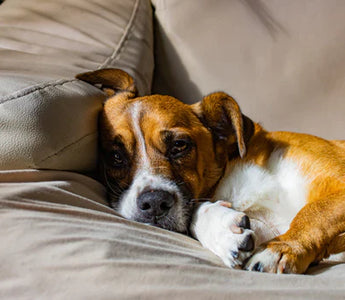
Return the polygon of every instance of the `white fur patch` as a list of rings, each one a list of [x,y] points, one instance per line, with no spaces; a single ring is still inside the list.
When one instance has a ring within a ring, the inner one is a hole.
[[[302,176],[298,168],[298,165],[282,156],[280,151],[274,151],[271,156],[266,168],[250,163],[238,163],[234,167],[227,169],[226,173],[219,185],[215,195],[215,199],[221,199],[231,202],[234,209],[245,212],[251,218],[258,219],[265,224],[267,228],[263,230],[263,234],[267,233],[267,238],[263,237],[260,238],[261,242],[266,240],[272,238],[272,231],[277,235],[285,233],[288,229],[291,222],[297,213],[306,204],[307,190],[307,179]]]
[[[234,233],[231,229],[232,226],[237,226],[244,214],[221,205],[221,201],[214,202],[216,203],[207,202],[201,205],[194,214],[190,229],[192,233],[201,243],[205,247],[213,252],[222,259],[225,265],[233,268],[241,266],[244,260],[248,258],[253,253],[249,251],[245,252],[241,251],[238,249],[248,235],[254,235],[254,231],[244,228],[242,233]],[[237,255],[233,256],[235,252]]]
[[[142,131],[140,127],[140,117],[141,105],[139,102],[135,102],[131,108],[132,124],[134,133],[138,144],[138,148],[139,152],[138,155],[140,158],[141,168],[147,170],[151,169],[150,168],[150,162],[149,158],[147,154],[145,139]]]

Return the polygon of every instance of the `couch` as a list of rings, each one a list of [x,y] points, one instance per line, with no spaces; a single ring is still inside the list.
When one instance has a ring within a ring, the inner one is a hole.
[[[5,0],[0,7],[0,299],[226,299],[345,299],[345,265],[332,260],[310,267],[305,275],[276,275],[228,269],[215,255],[201,246],[199,242],[187,236],[123,219],[107,205],[105,187],[94,178],[97,162],[97,117],[105,97],[101,90],[73,78],[77,73],[109,67],[121,68],[133,76],[140,94],[157,93],[170,94],[188,103],[199,101],[203,95],[221,89],[235,97],[246,114],[270,130],[289,130],[309,133],[332,139],[344,139],[345,117],[345,2],[334,0],[325,1],[295,0],[288,1],[264,0],[102,0]]]

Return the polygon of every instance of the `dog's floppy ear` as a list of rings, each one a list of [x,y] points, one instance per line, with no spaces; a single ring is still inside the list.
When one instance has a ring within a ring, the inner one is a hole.
[[[109,96],[112,96],[118,92],[128,92],[134,94],[130,98],[134,98],[137,94],[137,90],[135,86],[133,78],[129,74],[122,70],[111,68],[106,69],[102,69],[94,71],[83,73],[76,75],[76,78],[94,85],[100,85],[101,89]]]
[[[243,158],[246,153],[246,145],[250,138],[254,132],[254,125],[252,121],[241,113],[240,107],[232,97],[223,92],[216,92],[204,97],[203,100],[195,104],[191,105],[193,111],[204,125],[206,127],[211,131],[215,141],[225,141],[227,146],[235,149],[229,149],[230,151],[229,155],[238,150],[240,157]]]

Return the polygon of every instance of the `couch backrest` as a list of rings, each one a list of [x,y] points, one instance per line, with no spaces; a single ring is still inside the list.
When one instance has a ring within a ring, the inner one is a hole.
[[[268,130],[286,130],[310,133],[328,138],[345,139],[345,1],[330,0],[326,1],[295,0],[283,1],[244,0],[240,1],[219,0],[215,1],[203,0],[153,0],[155,8],[156,30],[156,68],[153,92],[171,94],[186,102],[196,102],[204,95],[214,91],[224,90],[236,98],[245,113],[254,120],[261,122]]]

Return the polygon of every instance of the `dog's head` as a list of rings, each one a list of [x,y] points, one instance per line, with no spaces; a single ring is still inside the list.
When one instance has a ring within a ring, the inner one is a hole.
[[[133,79],[125,72],[115,69],[106,69],[77,75],[77,78],[93,84],[101,84],[111,97],[106,101],[100,119],[100,145],[101,163],[105,182],[108,188],[111,205],[126,218],[150,224],[174,231],[185,232],[188,227],[193,207],[191,199],[210,198],[223,174],[228,160],[238,156],[244,157],[246,150],[246,143],[253,131],[253,124],[249,119],[242,115],[239,107],[233,98],[222,92],[210,94],[196,104],[188,105],[170,96],[156,95],[137,97]]]

